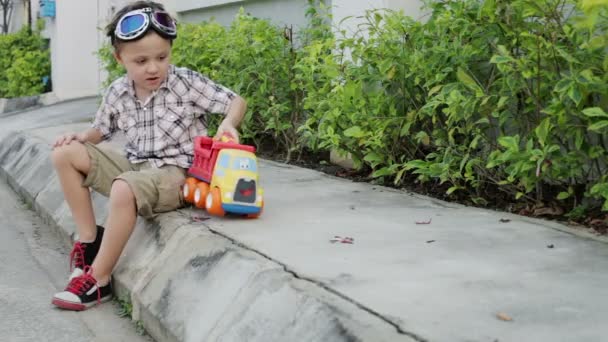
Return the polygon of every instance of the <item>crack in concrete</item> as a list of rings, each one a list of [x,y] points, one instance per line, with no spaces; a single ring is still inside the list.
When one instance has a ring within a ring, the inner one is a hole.
[[[419,342],[428,342],[427,339],[413,332],[404,330],[399,324],[394,322],[380,313],[367,307],[344,294],[330,287],[325,284],[314,279],[303,276],[301,276],[291,269],[285,264],[260,251],[248,246],[225,234],[215,229],[206,224],[202,224],[209,229],[209,231],[226,239],[235,245],[242,248],[255,253],[267,259],[280,265],[284,270],[286,272],[298,279],[309,282],[329,292],[354,305],[358,308],[376,317],[395,328],[395,329],[399,334],[407,336]]]

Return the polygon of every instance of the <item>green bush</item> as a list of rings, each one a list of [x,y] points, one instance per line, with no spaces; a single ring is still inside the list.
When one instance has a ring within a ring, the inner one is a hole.
[[[298,117],[294,109],[295,93],[290,87],[291,69],[293,54],[291,42],[284,38],[283,30],[272,25],[266,20],[257,19],[247,15],[241,10],[230,27],[224,28],[216,23],[208,23],[201,25],[184,25],[180,27],[180,37],[174,47],[174,61],[177,65],[190,67],[207,75],[212,79],[228,86],[247,100],[249,109],[241,131],[244,138],[261,145],[264,138],[274,140],[280,150],[289,152],[297,149],[296,133]]]
[[[554,0],[521,0],[509,2],[467,0],[427,2],[432,16],[424,23],[416,22],[398,13],[383,11],[367,12],[365,32],[339,40],[340,47],[350,52],[352,58],[340,64],[341,73],[329,90],[315,95],[314,101],[322,110],[311,112],[306,130],[318,138],[320,147],[330,147],[350,153],[359,164],[372,169],[374,177],[400,185],[405,174],[413,173],[421,183],[432,181],[445,186],[446,195],[465,197],[482,204],[499,192],[537,204],[556,202],[569,209],[593,203],[592,198],[601,199],[608,211],[608,196],[606,180],[607,117],[605,113],[607,94],[605,45],[606,16],[598,15],[590,26],[572,1]]]
[[[9,98],[36,95],[42,93],[45,86],[43,82],[44,77],[50,77],[50,54],[39,32],[32,32],[26,28],[14,34],[0,35],[0,70],[5,71],[0,74],[0,97],[7,97]]]
[[[174,63],[195,69],[232,88],[248,100],[249,110],[243,128],[243,138],[264,147],[270,143],[288,159],[306,149],[320,152],[333,149],[350,154],[359,168],[369,169],[378,182],[400,185],[411,180],[438,185],[449,196],[483,204],[495,200],[499,192],[523,204],[557,204],[579,217],[584,210],[602,207],[608,211],[608,140],[606,35],[608,24],[605,0],[535,0],[498,1],[494,0],[427,1],[429,15],[426,22],[419,22],[393,11],[371,11],[366,13],[361,32],[348,36],[343,29],[329,27],[326,8],[311,6],[308,13],[311,25],[294,40],[289,31],[239,12],[230,28],[212,22],[182,25],[173,52]]]

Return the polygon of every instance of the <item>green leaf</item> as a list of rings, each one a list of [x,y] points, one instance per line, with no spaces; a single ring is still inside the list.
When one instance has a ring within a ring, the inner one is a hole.
[[[477,148],[479,141],[482,137],[481,135],[476,135],[473,139],[469,145],[470,148],[475,149]]]
[[[575,136],[575,146],[577,150],[579,150],[581,149],[585,138],[582,131],[581,133],[581,130],[577,130]]]
[[[479,13],[480,18],[483,15],[487,16],[494,20],[495,16],[496,10],[496,5],[495,0],[485,0],[480,8]]]
[[[501,64],[508,63],[513,61],[513,58],[506,56],[496,55],[491,58],[490,63],[497,64]]]
[[[427,168],[429,162],[423,160],[417,159],[419,160],[413,160],[406,163],[406,165],[405,169],[407,170],[418,169]]]
[[[485,117],[480,119],[475,122],[475,125],[486,125],[490,124],[490,120],[487,118]]]
[[[588,117],[601,117],[608,118],[608,114],[604,112],[604,110],[598,107],[589,107],[591,108],[587,108],[582,111],[584,115],[585,115]]]
[[[408,122],[404,124],[400,131],[399,136],[402,137],[409,135],[412,122]]]
[[[600,133],[603,133],[604,129],[606,129],[608,126],[608,120],[603,120],[593,124],[588,127],[588,130]]]
[[[443,85],[437,85],[435,86],[429,90],[428,95],[428,97],[430,97],[434,95],[434,94],[438,92],[442,89]]]
[[[419,131],[415,136],[416,141],[423,144],[423,145],[428,146],[430,143],[430,138],[426,132],[422,131]]]
[[[574,84],[573,83],[568,92],[568,95],[577,106],[581,104],[580,103],[582,100],[582,95],[580,89]]]
[[[509,136],[501,137],[498,139],[498,143],[509,150],[513,150],[518,151],[519,149],[519,137],[518,135],[516,136]]]
[[[344,131],[344,135],[348,137],[359,138],[366,136],[365,135],[365,134],[359,126],[354,126],[349,128]]]
[[[465,86],[473,91],[477,94],[483,94],[483,90],[475,80],[475,79],[468,74],[465,70],[460,67],[459,67],[457,71],[457,77],[459,81],[465,85]]]
[[[406,170],[406,168],[401,168],[401,169],[397,174],[394,180],[394,184],[397,185],[401,180]]]
[[[364,160],[372,164],[376,164],[384,161],[384,157],[381,155],[375,152],[371,152],[364,157]]]
[[[509,99],[509,97],[503,96],[501,96],[499,100],[497,105],[497,109],[499,109],[503,108],[505,104]]]
[[[446,192],[447,195],[451,195],[454,191],[461,189],[461,187],[459,186],[453,186],[449,188]]]
[[[555,85],[554,90],[555,92],[562,93],[566,92],[572,85],[573,83],[571,79],[565,78],[561,80]]]
[[[572,195],[568,192],[560,192],[557,197],[558,200],[563,200],[568,198]]]
[[[373,172],[371,176],[374,178],[376,178],[390,175],[394,173],[389,167],[385,167],[383,168],[382,168]]]
[[[547,142],[547,138],[552,128],[553,128],[551,122],[550,118],[545,118],[537,127],[535,130],[536,135],[541,146],[545,146],[546,142]]]

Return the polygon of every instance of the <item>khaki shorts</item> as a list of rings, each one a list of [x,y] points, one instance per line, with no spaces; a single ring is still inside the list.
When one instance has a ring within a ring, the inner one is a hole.
[[[160,168],[154,168],[148,162],[140,163],[132,163],[124,156],[118,152],[111,149],[102,148],[89,143],[85,143],[91,162],[90,171],[83,183],[83,186],[90,187],[105,196],[109,197],[112,184],[114,180],[119,179],[128,183],[135,196],[138,214],[146,219],[153,218],[159,213],[175,210],[185,205],[181,188],[185,181],[186,170],[175,165],[165,165]]]

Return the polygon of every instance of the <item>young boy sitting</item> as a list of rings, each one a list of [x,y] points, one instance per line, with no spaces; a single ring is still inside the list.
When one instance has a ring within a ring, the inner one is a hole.
[[[237,130],[246,110],[246,102],[230,90],[191,70],[170,65],[172,41],[177,37],[175,22],[159,3],[148,1],[137,1],[126,6],[118,12],[108,27],[107,33],[113,46],[115,59],[126,68],[127,75],[112,82],[89,130],[79,133],[64,134],[57,139],[53,147],[52,160],[76,225],[79,239],[73,247],[70,264],[75,266],[65,290],[55,295],[51,303],[68,310],[83,310],[112,298],[111,274],[135,226],[137,215],[147,218],[181,207],[184,203],[180,187],[185,182],[185,175],[193,160],[193,140],[195,136],[207,134],[205,117],[212,113],[222,113],[226,116],[218,128],[217,137],[226,133],[238,140]],[[89,188],[109,197],[109,213],[105,228],[96,225]],[[110,149],[99,148],[96,144],[111,137],[119,129],[126,137],[125,156]]]

